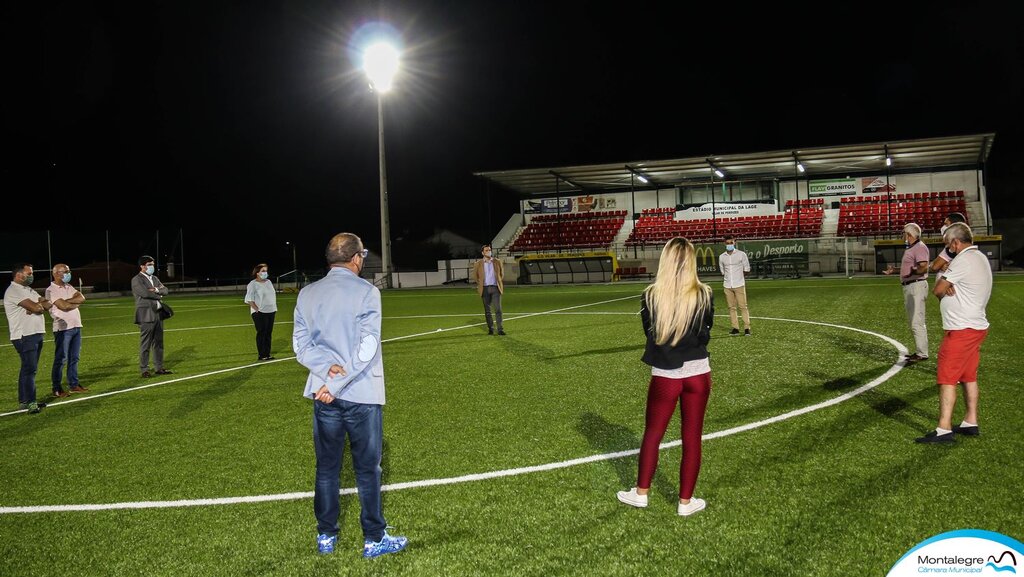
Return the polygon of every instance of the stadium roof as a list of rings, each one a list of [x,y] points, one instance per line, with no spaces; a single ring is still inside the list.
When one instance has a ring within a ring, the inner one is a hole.
[[[995,133],[971,135],[739,154],[715,155],[677,159],[486,172],[473,174],[523,195],[534,197],[608,192],[628,190],[634,186],[638,189],[664,188],[718,181],[756,180],[769,178],[792,179],[796,174],[798,160],[805,169],[800,178],[835,176],[869,173],[878,174],[886,171],[886,153],[892,160],[890,171],[897,173],[979,166],[987,160],[991,150]],[[724,177],[713,176],[713,167],[722,172]],[[639,176],[648,180],[646,184],[640,181]]]

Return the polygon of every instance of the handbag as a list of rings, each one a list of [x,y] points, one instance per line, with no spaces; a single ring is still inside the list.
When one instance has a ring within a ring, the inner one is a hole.
[[[166,303],[161,301],[161,305],[158,311],[161,320],[165,320],[171,318],[174,314],[174,310]]]

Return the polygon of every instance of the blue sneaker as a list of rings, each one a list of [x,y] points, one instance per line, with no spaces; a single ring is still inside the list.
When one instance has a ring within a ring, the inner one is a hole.
[[[322,555],[334,553],[337,537],[336,535],[318,534],[317,541],[318,553]]]
[[[377,542],[373,542],[368,540],[364,541],[363,558],[372,558],[391,553],[399,552],[405,548],[407,544],[407,538],[403,536],[391,536],[385,531],[381,541]]]

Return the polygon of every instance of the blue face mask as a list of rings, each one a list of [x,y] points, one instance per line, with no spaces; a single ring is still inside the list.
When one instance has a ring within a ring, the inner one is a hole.
[[[258,273],[258,277],[262,280],[266,280],[268,277],[268,273],[264,271],[265,272],[260,272]]]
[[[733,244],[726,244],[726,250],[731,252],[731,251],[735,250],[735,245]]]
[[[64,273],[62,277],[62,281],[65,283],[70,283],[71,279],[72,279],[72,275],[68,272],[69,273]]]
[[[155,271],[155,270],[154,266],[151,265],[146,267],[146,274],[149,275],[153,275]]]

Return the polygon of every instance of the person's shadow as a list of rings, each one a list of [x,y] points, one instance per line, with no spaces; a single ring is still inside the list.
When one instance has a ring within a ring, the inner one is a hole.
[[[601,454],[627,452],[632,454],[610,459],[610,463],[615,470],[621,487],[627,489],[636,485],[637,475],[637,457],[641,440],[633,431],[624,426],[611,423],[602,416],[588,411],[581,416],[576,428],[588,441],[593,449]],[[674,503],[678,501],[678,488],[658,470],[652,482],[652,487],[668,501]]]

